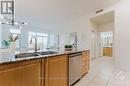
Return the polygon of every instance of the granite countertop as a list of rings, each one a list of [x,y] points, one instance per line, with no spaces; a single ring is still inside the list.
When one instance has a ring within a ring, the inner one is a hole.
[[[50,57],[58,56],[63,55],[67,55],[80,52],[84,51],[86,50],[79,50],[75,51],[71,51],[65,52],[67,51],[61,52],[59,52],[55,54],[43,55],[36,56],[30,57],[20,58],[16,58],[12,60],[0,61],[0,65],[8,64],[20,62],[31,60],[42,59]],[[21,53],[22,52],[17,52],[17,54]],[[26,53],[28,53],[27,51]],[[25,52],[24,51],[24,53],[25,53]]]

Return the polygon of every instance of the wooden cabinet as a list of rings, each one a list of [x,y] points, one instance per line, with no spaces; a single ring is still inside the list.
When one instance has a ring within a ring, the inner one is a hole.
[[[51,59],[51,57],[46,59],[45,64],[45,86],[67,86],[68,84],[68,56],[66,55],[62,55],[60,56],[52,57]]]
[[[45,59],[42,59],[41,64],[41,86],[45,86]]]
[[[113,57],[112,56],[112,47],[104,47],[103,50],[103,56]]]
[[[32,61],[17,63],[11,64],[1,65],[0,68],[0,86],[40,86],[40,61],[38,60],[34,61]]]
[[[68,86],[69,82],[69,68],[68,55],[66,54],[67,55],[62,55],[52,56],[47,58],[34,60],[23,61],[14,63],[6,64],[1,64],[0,67],[0,86]],[[82,54],[82,63],[83,61],[82,68],[82,75],[84,75],[88,72],[89,68],[89,51],[83,51]]]
[[[40,63],[33,63],[35,64],[30,64],[23,67],[22,70],[23,68],[22,73],[22,78],[21,83],[22,81],[21,85],[22,84],[21,86],[40,86]]]
[[[20,68],[10,68],[12,69],[2,70],[0,72],[0,86],[21,86],[22,72],[21,73],[22,69]]]
[[[89,67],[89,50],[85,50],[87,51],[83,51],[82,54],[82,63],[83,61],[82,70],[82,76],[83,76],[88,73]]]

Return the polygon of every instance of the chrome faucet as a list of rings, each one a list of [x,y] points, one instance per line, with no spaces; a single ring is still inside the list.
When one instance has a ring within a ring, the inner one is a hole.
[[[33,37],[35,40],[35,47],[34,45],[35,53],[36,53],[38,49],[37,48],[37,40],[36,36],[32,36],[30,42],[31,45],[32,43]]]

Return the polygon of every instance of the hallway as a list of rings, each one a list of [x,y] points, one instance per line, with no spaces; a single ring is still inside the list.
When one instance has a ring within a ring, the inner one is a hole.
[[[91,65],[90,68],[91,68],[88,74],[78,82],[75,86],[129,86],[130,82],[130,74],[122,70],[118,69],[114,67],[114,63],[112,58],[108,58],[103,57],[99,58],[98,58],[91,61]]]

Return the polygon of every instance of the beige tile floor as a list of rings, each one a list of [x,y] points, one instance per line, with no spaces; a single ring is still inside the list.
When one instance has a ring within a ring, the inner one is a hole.
[[[127,72],[120,69],[115,68],[114,65],[113,59],[108,57],[100,57],[100,58],[92,60],[91,63],[90,69],[88,74],[85,76],[76,84],[73,86],[130,86],[130,73]]]

